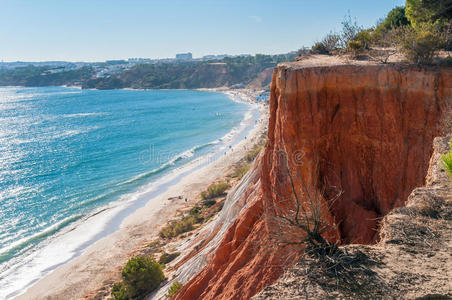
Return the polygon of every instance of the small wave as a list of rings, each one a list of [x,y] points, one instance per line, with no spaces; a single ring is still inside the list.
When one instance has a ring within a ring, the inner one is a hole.
[[[74,118],[81,117],[98,116],[102,116],[108,114],[104,112],[93,112],[91,113],[83,113],[67,114],[61,115],[61,117],[66,118]]]
[[[194,156],[195,152],[196,149],[194,148],[191,149],[184,152],[179,155],[181,159],[185,158],[189,158]]]
[[[36,139],[25,139],[17,138],[7,139],[7,143],[11,145],[19,145],[32,143],[36,141]]]
[[[55,135],[51,138],[56,139],[65,138],[74,136],[80,134],[84,132],[83,130],[68,130],[56,135]]]
[[[98,128],[99,127],[94,126],[92,127],[91,127],[83,129],[73,129],[64,131],[58,134],[56,134],[50,137],[50,139],[62,139],[71,137],[77,135],[87,133],[94,130]]]
[[[233,129],[226,134],[221,138],[220,137],[220,141],[225,142],[230,141],[238,131],[238,130],[235,126]]]
[[[150,176],[163,171],[174,165],[177,162],[181,160],[190,158],[194,156],[196,152],[206,147],[217,144],[220,142],[217,140],[208,143],[196,146],[179,154],[174,156],[167,162],[163,164],[159,167],[152,170],[138,175],[130,179],[123,182],[116,184],[119,186],[130,184],[142,179],[150,177]]]
[[[139,180],[146,178],[152,175],[162,171],[169,167],[171,164],[168,162],[161,166],[148,172],[143,173],[136,176],[130,179],[123,182],[117,184],[117,186],[127,185]]]
[[[16,254],[27,248],[31,245],[36,244],[41,241],[48,237],[53,235],[65,227],[74,222],[82,218],[82,215],[77,215],[75,216],[69,217],[49,227],[44,230],[29,237],[19,240],[4,248],[0,250],[0,264],[8,260]]]
[[[199,145],[196,146],[173,157],[168,163],[172,165],[176,162],[183,159],[192,157],[195,155],[196,151],[198,151],[206,147],[213,145],[218,144],[219,141],[217,140],[205,144]]]

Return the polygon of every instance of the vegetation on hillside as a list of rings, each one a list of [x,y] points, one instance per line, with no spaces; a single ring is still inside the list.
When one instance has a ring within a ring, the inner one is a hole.
[[[225,194],[225,192],[230,186],[227,182],[223,181],[222,182],[216,183],[213,184],[208,187],[207,190],[202,192],[201,195],[202,200],[206,201],[223,195]]]
[[[166,296],[169,298],[170,298],[177,294],[177,293],[183,286],[179,281],[175,281],[170,287]]]
[[[183,233],[188,232],[194,229],[194,225],[201,222],[202,221],[198,216],[194,215],[186,215],[188,216],[183,216],[180,220],[176,220],[172,221],[168,224],[161,230],[159,234],[161,238],[165,238],[167,239],[175,237]]]
[[[161,256],[160,257],[159,262],[161,265],[165,265],[169,263],[179,256],[180,254],[180,252],[169,253],[163,252]]]
[[[240,166],[235,169],[233,175],[232,173],[232,178],[236,178],[241,179],[249,170],[251,166],[251,163],[244,163],[244,164]]]
[[[373,58],[378,57],[381,62],[388,62],[389,56],[402,52],[409,61],[418,64],[432,64],[439,50],[452,50],[452,0],[406,0],[406,7],[396,7],[390,11],[384,19],[380,20],[376,26],[368,28],[361,27],[348,14],[342,23],[342,31],[338,33],[330,32],[321,40],[315,43],[309,51],[299,51],[303,53],[325,54],[348,53],[355,58],[362,56]],[[384,51],[376,50],[382,47],[388,49]]]
[[[295,54],[279,55],[266,55],[258,54],[254,56],[249,56],[227,57],[220,61],[194,62],[167,63],[155,64],[141,64],[113,76],[94,79],[85,82],[84,87],[89,88],[105,89],[124,88],[180,89],[201,88],[210,88],[224,86],[233,86],[239,84],[246,85],[256,78],[262,72],[267,68],[275,66],[281,62],[294,60]]]
[[[406,0],[406,14],[411,23],[414,27],[422,26],[422,24],[427,23],[434,23],[447,21],[452,18],[452,0]]]
[[[295,52],[281,55],[264,55],[228,57],[221,60],[160,63],[150,63],[138,64],[129,69],[110,75],[96,78],[96,68],[89,66],[73,70],[57,72],[54,67],[48,66],[38,67],[31,65],[13,69],[0,69],[0,86],[48,86],[71,85],[80,85],[84,88],[109,89],[128,88],[171,89],[209,88],[239,85],[246,85],[254,80],[265,70],[285,61],[292,61],[296,56]],[[105,67],[105,64],[98,64],[98,67]]]
[[[161,265],[151,258],[144,256],[131,258],[121,272],[122,281],[112,286],[112,295],[115,300],[121,300],[144,299],[147,294],[158,288],[163,280],[165,280]]]
[[[253,147],[237,165],[233,172],[231,176],[232,178],[236,178],[240,180],[249,170],[251,167],[251,165],[254,160],[258,155],[263,148],[264,148],[264,143],[262,139],[260,142]]]
[[[52,73],[53,68],[47,67],[37,67],[30,65],[30,66],[11,69],[0,70],[0,86],[49,86],[72,85],[79,85],[88,80],[94,75],[94,69],[90,67],[83,67],[79,69],[55,73]]]

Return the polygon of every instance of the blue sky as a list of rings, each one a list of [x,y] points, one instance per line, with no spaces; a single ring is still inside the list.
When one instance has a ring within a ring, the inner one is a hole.
[[[391,8],[404,4],[404,0],[272,0],[103,0],[0,0],[0,60],[13,61],[69,60],[74,61],[99,61],[135,57],[158,58],[172,57],[177,53],[191,51],[196,58],[206,54],[283,53],[299,49],[303,45],[308,46],[332,29],[339,30],[341,22],[349,10],[362,26],[374,25],[378,19],[385,16]]]

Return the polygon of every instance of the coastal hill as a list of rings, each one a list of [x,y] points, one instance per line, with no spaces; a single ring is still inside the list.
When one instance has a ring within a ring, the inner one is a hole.
[[[164,89],[182,89],[228,87],[239,86],[244,87],[259,77],[264,70],[272,69],[277,63],[285,61],[291,61],[294,57],[280,56],[258,56],[254,57],[249,57],[227,58],[217,62],[195,63],[161,64],[141,64],[129,70],[107,77],[89,80],[84,83],[83,88],[111,89],[120,88],[141,88]],[[258,88],[261,88],[270,83],[264,80],[264,85]]]
[[[265,55],[226,57],[219,60],[197,61],[182,61],[151,63],[141,63],[122,69],[117,63],[85,64],[80,68],[67,70],[50,66],[35,66],[31,65],[18,67],[13,69],[0,69],[0,86],[49,86],[72,85],[92,89],[118,89],[122,88],[147,89],[183,89],[229,87],[244,87],[249,84],[258,89],[267,88],[270,82],[269,75],[274,67],[279,63],[292,60],[296,57],[295,53],[278,55]],[[105,74],[101,70],[114,68],[116,72]]]
[[[172,282],[178,281],[184,284],[174,299],[248,299],[273,283],[288,270],[276,285],[265,289],[258,299],[284,299],[290,295],[298,298],[359,297],[364,290],[379,297],[414,298],[432,294],[448,295],[447,263],[451,249],[450,231],[452,187],[441,165],[441,154],[448,151],[447,141],[452,137],[452,67],[421,67],[413,65],[391,64],[344,60],[333,57],[315,55],[302,61],[280,64],[274,72],[271,87],[269,128],[267,145],[249,172],[229,194],[219,217],[192,241],[175,265],[177,275],[159,292],[160,296]],[[294,223],[294,214],[302,214],[317,219],[323,228],[324,243],[340,245],[327,248],[335,264],[331,264],[314,255],[307,258],[303,250],[306,244]],[[358,286],[349,289],[351,282],[356,282]]]

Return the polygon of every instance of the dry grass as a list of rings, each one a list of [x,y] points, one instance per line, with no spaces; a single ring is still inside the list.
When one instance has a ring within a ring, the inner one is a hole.
[[[278,287],[271,286],[266,288],[257,296],[253,299],[367,299],[383,298],[388,295],[384,288],[383,282],[381,278],[376,272],[372,270],[371,266],[379,263],[378,259],[356,248],[342,248],[333,255],[325,255],[319,256],[315,255],[316,251],[311,253],[307,251],[303,259],[288,271],[278,282]],[[370,290],[374,291],[372,295],[368,294]]]
[[[412,191],[405,206],[394,209],[382,219],[380,227],[381,241],[376,245],[369,246],[361,245],[352,245],[340,246],[336,252],[318,255],[318,251],[307,248],[304,257],[294,266],[288,268],[282,277],[275,284],[264,289],[253,299],[386,299],[452,299],[452,291],[450,287],[450,262],[452,250],[452,191],[449,179],[441,173],[440,162],[440,154],[447,151],[438,145],[438,154],[431,156],[436,158],[431,167],[432,173],[427,179],[428,185]]]

